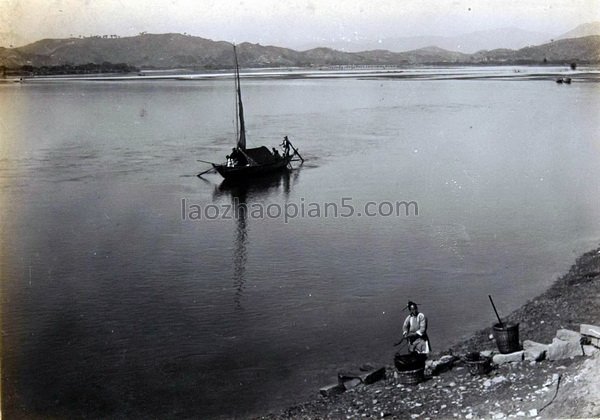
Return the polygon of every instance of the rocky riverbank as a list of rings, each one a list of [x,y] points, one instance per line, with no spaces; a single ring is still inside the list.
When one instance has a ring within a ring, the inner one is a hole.
[[[321,398],[289,408],[278,413],[266,415],[262,419],[369,418],[435,419],[458,418],[470,419],[485,418],[600,418],[600,351],[591,356],[574,356],[552,360],[527,360],[498,364],[487,374],[472,374],[462,357],[474,351],[497,351],[496,343],[491,337],[491,327],[478,332],[445,352],[455,358],[453,368],[435,375],[427,375],[426,380],[416,385],[403,384],[393,366],[386,367],[386,378],[369,385],[361,384],[340,394]],[[507,322],[519,323],[520,339],[541,343],[551,343],[559,330],[579,331],[581,324],[600,325],[600,248],[580,256],[567,274],[556,281],[547,291],[508,316]],[[432,354],[431,359],[439,358],[443,354]]]

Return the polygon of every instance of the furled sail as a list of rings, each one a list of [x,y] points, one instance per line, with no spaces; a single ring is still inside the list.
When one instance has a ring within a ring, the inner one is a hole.
[[[235,45],[233,46],[234,50],[236,73],[236,87],[237,93],[238,111],[239,133],[237,144],[237,147],[242,150],[246,150],[246,141],[245,124],[244,120],[242,99],[241,95],[240,80],[239,68],[237,54]]]

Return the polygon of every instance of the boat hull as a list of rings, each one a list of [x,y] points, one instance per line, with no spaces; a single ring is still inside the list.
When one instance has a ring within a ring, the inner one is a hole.
[[[282,160],[263,164],[239,166],[214,165],[215,170],[226,180],[237,181],[242,181],[262,176],[273,173],[288,171],[289,159],[280,159]]]

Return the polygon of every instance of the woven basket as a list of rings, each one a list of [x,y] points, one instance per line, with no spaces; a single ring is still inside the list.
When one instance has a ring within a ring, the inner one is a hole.
[[[407,371],[398,371],[398,381],[403,384],[418,384],[424,380],[424,367],[418,369]]]

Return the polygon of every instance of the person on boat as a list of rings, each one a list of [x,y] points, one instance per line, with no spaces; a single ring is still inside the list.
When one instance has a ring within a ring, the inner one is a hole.
[[[411,301],[409,301],[407,306],[410,312],[410,313],[405,320],[403,326],[403,337],[407,339],[409,344],[408,349],[410,353],[426,354],[430,352],[430,345],[427,333],[427,319],[425,314],[419,312],[417,304]]]
[[[284,136],[284,140],[282,144],[282,145],[284,149],[284,156],[288,156],[289,155],[290,143],[288,137],[289,136]]]
[[[237,164],[237,160],[239,153],[236,148],[232,148],[232,151],[230,155],[227,155],[227,159],[231,162],[231,166],[236,166]]]
[[[247,160],[243,152],[241,152],[238,148],[234,148],[233,147],[232,152],[229,156],[229,160],[230,158],[234,166],[243,166],[247,164]]]
[[[278,150],[274,147],[272,149],[273,156],[278,159],[281,157]]]

